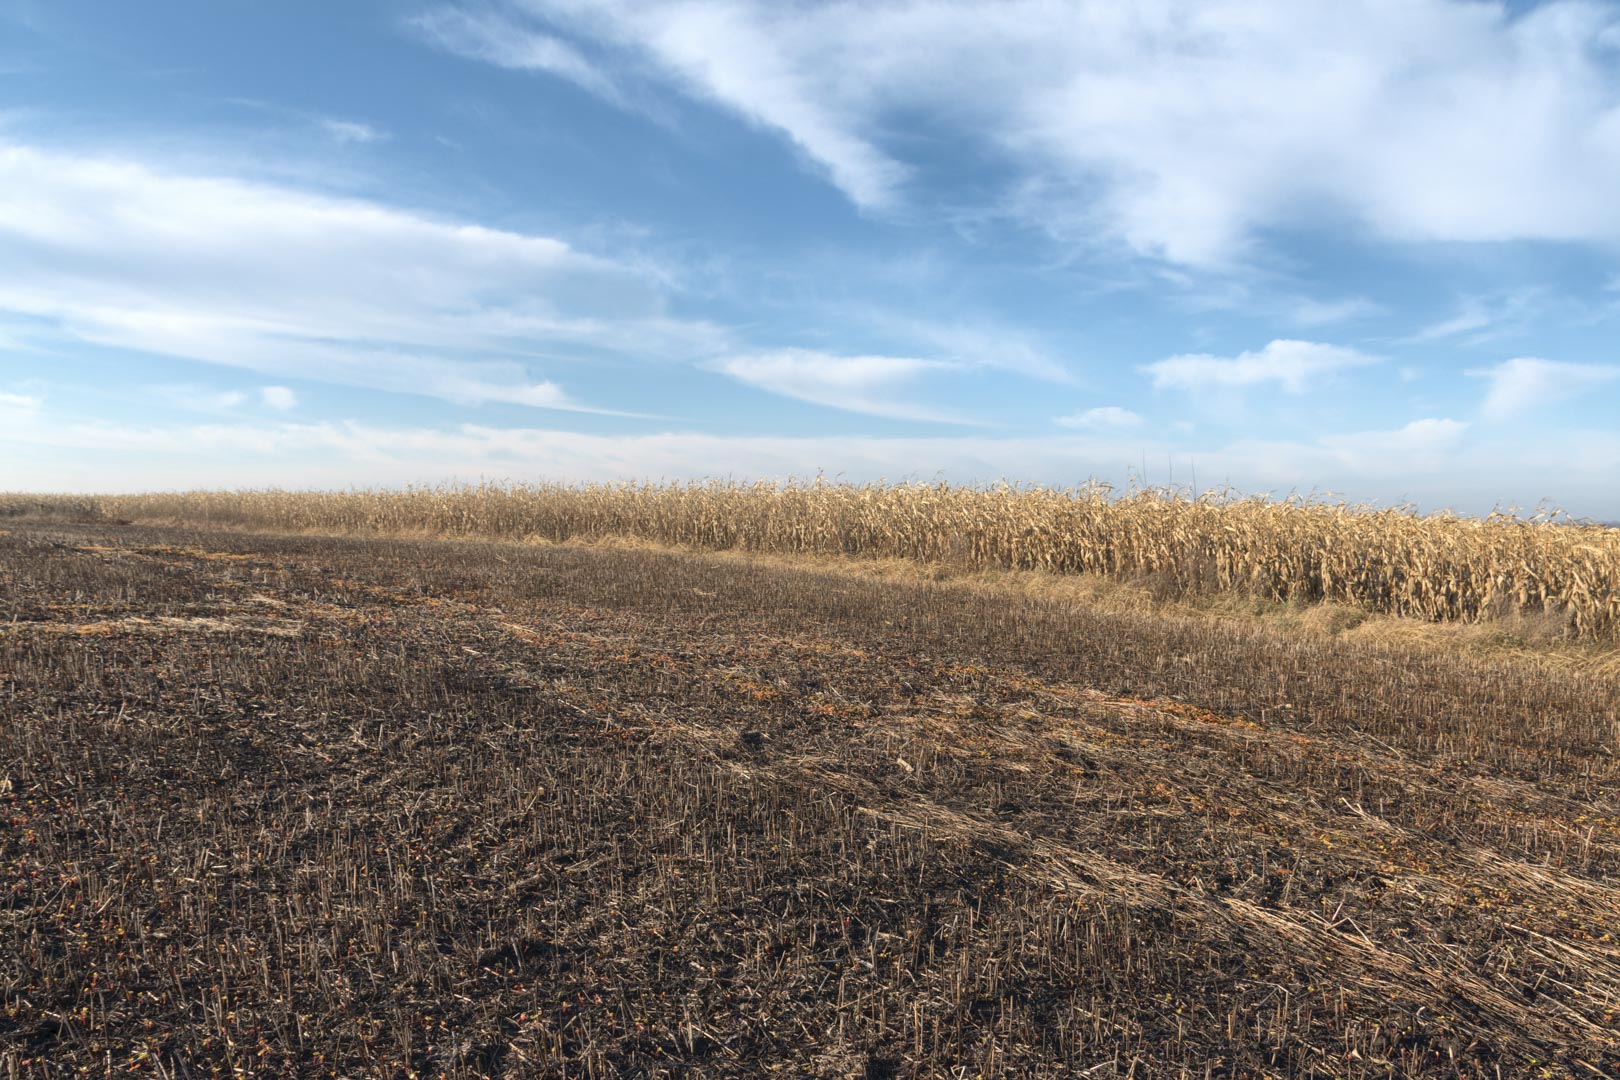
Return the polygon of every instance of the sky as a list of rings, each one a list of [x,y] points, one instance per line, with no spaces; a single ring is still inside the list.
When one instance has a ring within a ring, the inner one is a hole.
[[[1210,0],[798,3],[787,0],[142,0],[0,0],[0,490],[324,487],[458,481],[764,479],[1186,486],[1484,512],[1553,503],[1578,516],[1620,517],[1620,1]]]

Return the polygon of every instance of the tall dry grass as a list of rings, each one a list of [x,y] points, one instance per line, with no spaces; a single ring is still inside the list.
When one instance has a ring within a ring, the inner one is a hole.
[[[80,497],[0,496],[0,513],[55,512],[133,520],[258,529],[557,541],[626,537],[697,548],[894,558],[968,566],[1148,578],[1179,594],[1231,590],[1275,601],[1341,603],[1389,614],[1470,622],[1519,613],[1562,622],[1578,638],[1620,637],[1620,529],[1574,524],[1549,515],[1472,517],[1320,502],[1145,491],[1119,495],[1104,486],[1062,490],[1032,487],[973,488],[916,484],[857,485],[819,482],[786,486],[713,482],[657,485],[486,484],[320,492],[269,490]]]

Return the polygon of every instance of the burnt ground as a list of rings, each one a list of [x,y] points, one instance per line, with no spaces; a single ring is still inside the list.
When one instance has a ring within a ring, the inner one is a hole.
[[[664,552],[275,537],[162,529],[8,522],[0,552],[0,1075],[683,1076],[1438,1076],[1620,1076],[1620,680],[1535,664],[1294,638],[1254,624],[1102,613],[1045,601]]]

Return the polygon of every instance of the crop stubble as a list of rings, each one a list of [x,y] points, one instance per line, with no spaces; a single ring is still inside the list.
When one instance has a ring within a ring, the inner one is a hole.
[[[17,1076],[146,1069],[154,1074],[889,1076],[1620,1076],[1620,775],[1615,756],[1620,690],[1612,676],[1283,635],[1262,626],[1129,614],[670,553],[253,535],[18,522],[0,541],[0,1067]]]
[[[1151,489],[1120,494],[1103,484],[1067,490],[1004,485],[987,488],[915,483],[862,485],[819,481],[807,484],[705,482],[660,484],[482,484],[339,491],[203,491],[101,496],[0,495],[0,516],[37,510],[161,524],[207,525],[279,531],[565,541],[629,537],[695,549],[906,559],[920,563],[1152,580],[1157,588],[1181,594],[1234,593],[1293,603],[1329,602],[1431,621],[1478,622],[1530,617],[1580,639],[1613,639],[1620,630],[1620,529],[1573,522],[1553,511],[1482,518],[1300,498],[1282,499]]]

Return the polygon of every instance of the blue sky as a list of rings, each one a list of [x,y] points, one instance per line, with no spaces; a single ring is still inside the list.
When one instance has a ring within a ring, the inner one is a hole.
[[[284,0],[5,1],[0,4],[0,488],[98,490],[210,486],[341,486],[455,479],[804,478],[1190,482],[1479,511],[1552,499],[1577,514],[1620,519],[1620,4],[1426,0],[885,3]]]

